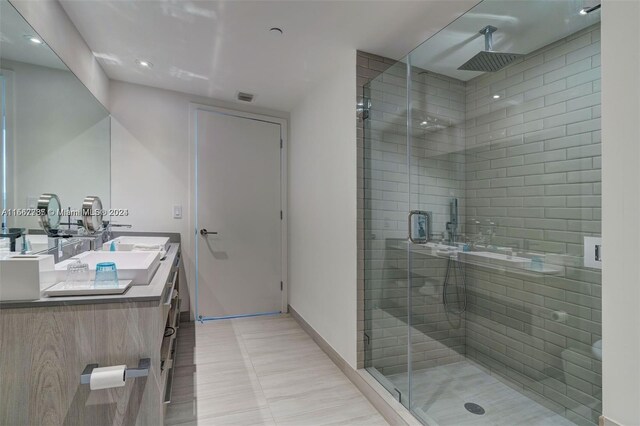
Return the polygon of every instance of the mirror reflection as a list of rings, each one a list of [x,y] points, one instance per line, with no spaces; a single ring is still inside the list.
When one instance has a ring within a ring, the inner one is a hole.
[[[88,196],[99,196],[105,209],[110,208],[110,117],[107,111],[19,14],[7,0],[1,0],[0,5],[0,99],[2,134],[1,146],[2,158],[1,206],[2,210],[0,238],[0,251],[11,250],[16,234],[28,233],[27,241],[18,241],[16,251],[26,248],[33,253],[55,246],[55,242],[43,235],[37,216],[26,209],[36,209],[39,197],[45,193],[57,194],[62,211],[59,228],[71,235],[78,234],[83,199]]]

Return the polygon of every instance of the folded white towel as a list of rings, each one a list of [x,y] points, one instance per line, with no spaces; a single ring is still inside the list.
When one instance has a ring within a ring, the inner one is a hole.
[[[134,244],[134,249],[142,251],[145,250],[153,251],[164,250],[164,246],[163,245],[155,244],[143,244],[137,243],[139,244]]]

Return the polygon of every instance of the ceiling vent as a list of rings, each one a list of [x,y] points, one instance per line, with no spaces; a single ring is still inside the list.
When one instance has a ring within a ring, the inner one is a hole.
[[[237,98],[239,101],[248,102],[252,102],[254,95],[249,93],[242,92],[238,92],[237,97]]]

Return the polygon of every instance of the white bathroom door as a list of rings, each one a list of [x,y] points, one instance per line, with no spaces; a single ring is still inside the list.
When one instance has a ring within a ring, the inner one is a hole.
[[[197,214],[196,236],[197,314],[200,319],[279,312],[282,308],[282,273],[281,150],[281,124],[227,113],[198,109],[196,122],[197,132],[196,138]]]

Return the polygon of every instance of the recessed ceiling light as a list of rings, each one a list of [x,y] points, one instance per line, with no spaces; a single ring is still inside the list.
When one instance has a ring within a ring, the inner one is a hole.
[[[152,68],[153,66],[154,65],[150,62],[145,60],[137,59],[135,60],[136,64],[144,68]]]
[[[30,42],[33,44],[39,45],[43,44],[43,41],[39,38],[35,36],[31,35],[25,35],[24,37]]]
[[[502,96],[498,94],[494,94],[493,97],[493,99],[500,99],[501,97]]]
[[[272,33],[278,34],[281,35],[283,34],[283,30],[281,28],[275,27],[271,27],[269,31]]]

